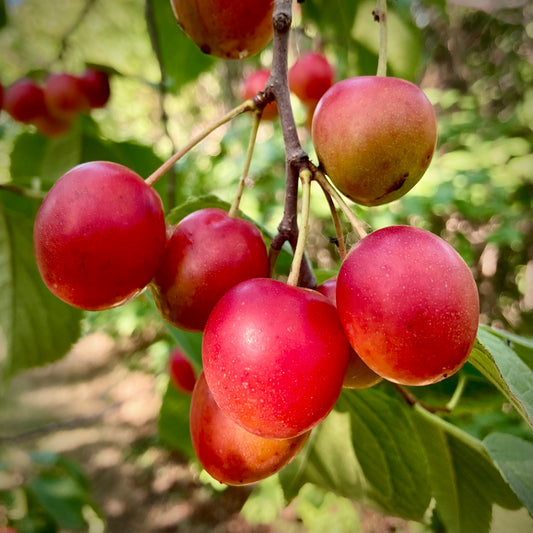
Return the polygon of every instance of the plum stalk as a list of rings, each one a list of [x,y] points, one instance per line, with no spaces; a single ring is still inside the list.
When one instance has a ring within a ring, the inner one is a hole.
[[[377,76],[386,76],[387,74],[388,39],[387,20],[387,0],[377,0],[376,8],[373,12],[374,20],[379,23],[379,51],[377,72]]]
[[[146,183],[151,186],[155,184],[159,178],[160,178],[178,161],[195,146],[218,128],[244,112],[254,110],[255,106],[252,100],[247,100],[231,110],[219,119],[196,135],[190,142],[172,156],[149,176],[145,180]]]
[[[240,203],[248,175],[258,130],[262,114],[262,110],[257,110],[254,114],[252,128],[247,149],[245,162],[243,170],[233,202],[228,214],[230,217],[234,217],[238,216],[239,208]]]

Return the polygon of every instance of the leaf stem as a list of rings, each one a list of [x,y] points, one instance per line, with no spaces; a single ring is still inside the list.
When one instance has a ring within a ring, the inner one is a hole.
[[[262,111],[255,111],[253,115],[253,122],[246,154],[246,157],[242,174],[240,178],[236,194],[231,207],[228,213],[229,217],[238,217],[239,207],[246,181],[248,176],[252,158],[258,131],[261,120]]]
[[[379,23],[379,51],[377,72],[377,76],[386,76],[387,74],[388,39],[387,18],[387,0],[377,0],[376,8],[373,12],[374,20]]]
[[[302,181],[302,203],[300,229],[297,243],[288,279],[286,284],[297,287],[300,276],[300,271],[305,251],[305,247],[309,226],[310,204],[310,194],[312,174],[307,168],[300,173],[300,178]]]
[[[254,110],[255,106],[252,100],[246,100],[206,128],[198,134],[186,145],[172,156],[144,181],[150,186],[154,185],[164,174],[168,170],[178,161],[194,147],[205,138],[221,126],[230,121],[237,116],[247,111]]]

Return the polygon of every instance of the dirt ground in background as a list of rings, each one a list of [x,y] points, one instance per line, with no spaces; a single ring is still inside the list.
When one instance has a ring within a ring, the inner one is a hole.
[[[157,443],[157,418],[161,400],[154,375],[126,363],[124,355],[139,346],[117,343],[103,334],[94,334],[81,340],[64,359],[46,367],[26,372],[13,380],[5,398],[0,399],[0,435],[19,435],[17,440],[8,444],[16,450],[30,451],[42,450],[59,452],[78,461],[91,482],[94,496],[105,518],[107,533],[211,532],[237,533],[302,532],[307,531],[299,520],[292,505],[283,510],[275,523],[267,526],[249,524],[239,512],[252,489],[231,487],[218,494],[203,485],[185,458],[162,448]],[[402,520],[385,518],[370,511],[359,509],[361,532],[384,533],[407,530],[407,524]]]

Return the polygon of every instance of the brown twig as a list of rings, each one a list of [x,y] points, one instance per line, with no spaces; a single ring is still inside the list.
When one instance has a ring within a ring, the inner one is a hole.
[[[73,33],[76,31],[83,21],[86,16],[93,6],[97,0],[86,0],[86,1],[76,20],[73,23],[65,32],[61,38],[60,42],[60,46],[58,54],[58,59],[62,61],[64,53],[67,49],[68,45],[68,41]]]
[[[290,94],[288,82],[288,59],[289,37],[292,20],[292,0],[275,0],[273,16],[273,58],[270,76],[265,88],[264,95],[265,99],[276,99],[285,147],[286,185],[286,192],[283,217],[278,227],[278,233],[272,241],[271,246],[272,252],[270,257],[276,257],[284,243],[288,241],[294,251],[297,245],[298,233],[297,213],[299,178],[300,172],[309,166],[309,159],[307,154],[303,149],[299,140],[290,100]],[[316,287],[316,279],[307,260],[304,260],[300,270],[300,285],[308,287]]]

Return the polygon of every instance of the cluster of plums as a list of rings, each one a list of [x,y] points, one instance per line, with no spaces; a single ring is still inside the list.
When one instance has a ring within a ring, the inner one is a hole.
[[[108,73],[97,69],[89,68],[80,76],[64,72],[52,73],[47,76],[43,83],[27,77],[20,78],[4,89],[0,90],[2,108],[15,120],[22,123],[35,125],[41,134],[48,137],[54,137],[62,135],[69,131],[78,114],[106,106],[110,96],[110,86]]]
[[[125,303],[148,287],[163,318],[179,329],[202,332],[202,373],[197,377],[180,354],[170,357],[171,380],[181,391],[191,391],[190,429],[193,446],[202,466],[220,482],[239,485],[258,481],[280,470],[302,449],[312,430],[330,413],[343,387],[368,388],[383,379],[408,386],[433,384],[457,372],[467,359],[476,337],[479,309],[477,289],[470,270],[458,253],[437,235],[411,226],[391,226],[373,232],[359,241],[344,258],[337,276],[312,289],[290,285],[273,276],[263,235],[253,223],[216,208],[200,209],[167,228],[161,200],[155,190],[133,171],[115,163],[98,161],[77,166],[58,179],[45,198],[35,220],[34,241],[36,261],[44,282],[55,295],[71,305],[88,310],[103,310]],[[430,164],[436,142],[436,119],[432,106],[421,90],[410,82],[395,78],[370,76],[352,78],[333,83],[334,71],[316,54],[307,54],[294,64],[289,75],[292,92],[314,111],[311,133],[320,168],[339,190],[354,201],[367,206],[387,203],[407,193],[417,182]],[[217,0],[171,0],[181,26],[203,51],[228,59],[247,57],[263,48],[272,35],[272,0],[236,2],[223,8]],[[253,89],[246,97],[252,97],[265,86],[268,71]]]
[[[383,378],[404,385],[426,385],[453,375],[467,359],[475,338],[479,311],[476,285],[466,263],[446,242],[428,231],[407,226],[394,226],[375,231],[355,244],[342,263],[338,275],[314,289],[292,286],[270,276],[268,253],[260,231],[250,222],[215,208],[203,208],[183,218],[177,225],[166,227],[162,203],[155,190],[133,171],[111,162],[90,162],[75,167],[59,179],[46,196],[35,220],[34,237],[36,260],[43,279],[52,292],[69,304],[88,310],[104,310],[124,303],[149,286],[162,317],[178,328],[203,332],[202,357],[204,367],[193,388],[190,418],[191,438],[200,463],[219,481],[230,484],[249,484],[281,470],[301,449],[313,428],[321,422],[334,406],[343,386],[357,388],[372,386]],[[190,390],[194,381],[189,375],[184,388]]]

